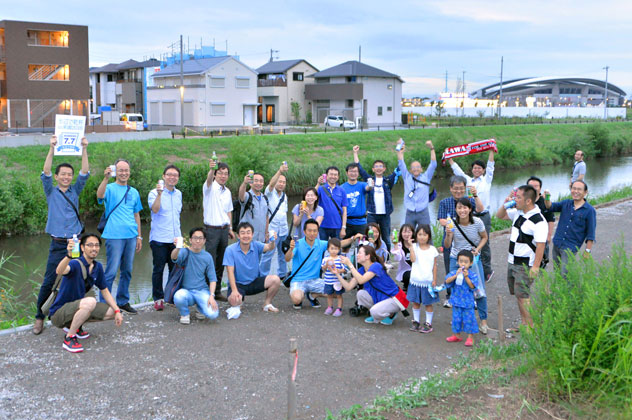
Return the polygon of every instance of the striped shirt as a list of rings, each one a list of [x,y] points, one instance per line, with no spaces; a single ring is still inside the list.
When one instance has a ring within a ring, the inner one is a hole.
[[[331,259],[331,257],[327,256],[322,260],[322,268],[324,272],[324,284],[335,284],[338,280],[337,276],[328,269],[328,263]],[[344,267],[339,256],[333,260],[335,266],[342,274],[344,271]]]
[[[536,246],[537,243],[546,243],[548,232],[548,224],[542,215],[539,208],[536,206],[525,214],[522,210],[513,209],[507,210],[507,214],[513,222],[511,230],[508,258],[508,263],[520,265],[525,263],[530,267],[534,265]]]

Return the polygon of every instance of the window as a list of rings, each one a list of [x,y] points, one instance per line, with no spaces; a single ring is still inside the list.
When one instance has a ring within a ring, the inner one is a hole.
[[[321,84],[328,84],[330,83],[330,79],[329,77],[325,77],[323,78],[318,78],[316,79],[316,83]]]
[[[353,99],[350,99],[346,101],[346,104],[347,108],[353,108],[354,104],[354,103]]]
[[[387,87],[388,90],[392,90],[393,89],[393,85],[392,84],[388,84]]]
[[[548,89],[544,88],[546,89],[538,89],[533,92],[536,94],[552,94],[552,89]]]
[[[357,77],[355,76],[350,76],[346,78],[346,81],[349,83],[355,83],[357,81]]]
[[[107,76],[107,80],[108,82],[112,82],[113,80],[113,76],[112,74],[108,74]]]
[[[27,33],[28,42],[26,43],[30,46],[41,46],[64,47],[68,47],[68,43],[69,35],[67,31],[48,31],[32,30],[28,30]]]
[[[390,106],[388,106],[387,109],[388,112],[392,112],[392,107]]]
[[[381,106],[377,108],[377,114],[378,116],[382,116],[383,114],[383,106],[382,108]]]
[[[34,81],[69,81],[69,66],[61,64],[28,64],[28,79]]]
[[[225,114],[225,104],[223,103],[211,103],[211,105],[210,112],[211,116],[224,116]]]
[[[304,79],[304,73],[302,72],[293,72],[293,80],[296,81],[303,81]]]
[[[247,77],[236,77],[235,87],[238,88],[249,88],[249,83],[250,79]]]
[[[211,76],[209,78],[210,80],[210,84],[209,82],[210,87],[215,88],[224,88],[225,86],[225,77]]]

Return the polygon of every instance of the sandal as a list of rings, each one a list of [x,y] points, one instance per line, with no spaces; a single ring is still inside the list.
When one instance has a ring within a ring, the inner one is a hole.
[[[278,313],[279,311],[279,309],[275,307],[271,304],[268,304],[263,307],[263,311],[266,312]]]

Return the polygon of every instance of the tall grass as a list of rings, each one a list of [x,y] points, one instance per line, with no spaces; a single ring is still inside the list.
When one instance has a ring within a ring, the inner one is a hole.
[[[552,395],[567,398],[571,401],[578,398],[587,399],[601,405],[621,408],[630,414],[632,408],[632,298],[632,259],[626,254],[622,245],[615,245],[609,258],[599,263],[591,259],[570,259],[567,276],[563,278],[557,269],[551,274],[546,274],[534,285],[531,311],[535,328],[527,330],[523,336],[531,366],[537,371],[542,384]]]
[[[32,323],[36,312],[36,300],[39,287],[39,283],[30,279],[26,281],[20,281],[17,268],[21,268],[13,261],[12,255],[7,255],[3,253],[0,256],[0,330],[25,325]]]

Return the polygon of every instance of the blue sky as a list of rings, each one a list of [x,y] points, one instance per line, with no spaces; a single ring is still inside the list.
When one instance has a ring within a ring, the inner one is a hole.
[[[334,1],[304,2],[271,0],[230,2],[181,0],[176,2],[159,0],[116,3],[73,1],[54,2],[33,0],[26,2],[0,0],[0,19],[82,24],[89,27],[91,67],[133,58],[139,60],[167,52],[167,47],[183,35],[192,48],[202,41],[211,46],[214,38],[218,49],[224,49],[227,39],[229,54],[239,54],[242,61],[255,68],[268,61],[270,48],[280,51],[274,55],[281,59],[304,58],[321,70],[358,57],[358,46],[362,45],[362,62],[400,75],[404,80],[403,96],[431,96],[444,89],[446,69],[448,73],[448,89],[455,90],[456,80],[465,71],[466,90],[470,91],[499,81],[500,57],[504,55],[504,79],[545,76],[572,76],[605,79],[605,66],[610,66],[609,80],[632,95],[632,51],[629,40],[632,34],[632,2],[628,0],[596,1],[486,0],[454,0]]]

